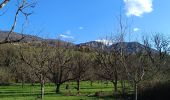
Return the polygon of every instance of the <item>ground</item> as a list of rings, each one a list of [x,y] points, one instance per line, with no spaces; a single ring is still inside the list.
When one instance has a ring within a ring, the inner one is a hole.
[[[46,83],[45,86],[45,93],[44,100],[105,100],[105,99],[109,100],[113,100],[114,97],[111,96],[113,92],[113,85],[110,83],[107,84],[106,82],[94,82],[92,86],[91,86],[90,82],[84,81],[85,82],[81,82],[81,86],[80,95],[77,95],[76,84],[75,82],[70,82],[69,89],[67,90],[65,89],[66,85],[67,84],[63,84],[61,87],[61,91],[60,94],[56,94],[55,91],[55,85],[50,83]],[[23,88],[21,84],[12,84],[14,85],[6,86],[0,86],[0,100],[38,100],[40,95],[40,86],[39,84],[35,84],[33,87],[31,84],[25,84]],[[96,96],[94,95],[98,93],[104,94],[104,95],[100,97],[101,96]]]

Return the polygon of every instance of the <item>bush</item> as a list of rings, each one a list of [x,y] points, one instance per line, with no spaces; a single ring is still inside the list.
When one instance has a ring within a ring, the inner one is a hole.
[[[7,70],[5,69],[7,68],[0,68],[0,85],[3,86],[10,85],[11,79],[11,75],[9,71]]]
[[[142,92],[139,94],[139,100],[169,100],[170,96],[170,91],[169,93],[170,89],[170,82],[165,82],[167,83],[160,83],[150,88],[146,89]]]

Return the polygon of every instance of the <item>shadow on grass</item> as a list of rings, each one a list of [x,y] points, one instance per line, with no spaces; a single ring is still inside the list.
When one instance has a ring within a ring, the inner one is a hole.
[[[132,95],[127,95],[126,97],[122,97],[122,95],[112,96],[114,95],[107,95],[103,96],[90,96],[93,97],[97,98],[97,100],[101,100],[99,99],[106,100],[132,100]]]
[[[21,94],[17,93],[13,93],[9,94],[0,94],[0,98],[7,97],[17,97],[30,96],[39,96],[41,94],[39,93],[19,93]],[[54,93],[45,93],[44,95],[46,96],[51,95],[49,96],[56,95],[65,95],[61,93],[58,94]]]
[[[94,97],[98,99],[96,100],[101,100],[99,99],[106,100],[132,100],[132,94],[119,94],[113,95],[112,93],[102,92],[104,91],[101,91],[97,92],[93,95],[87,97]]]

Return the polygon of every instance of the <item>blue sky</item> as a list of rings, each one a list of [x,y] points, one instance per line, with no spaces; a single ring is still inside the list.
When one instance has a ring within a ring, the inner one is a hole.
[[[132,30],[130,36],[128,33],[126,37],[130,37],[131,41],[135,41],[139,40],[139,37],[149,35],[156,33],[163,33],[166,35],[170,35],[170,5],[169,7],[170,1],[168,0],[47,0],[37,0],[38,4],[37,4],[36,8],[33,9],[34,13],[30,16],[28,21],[25,26],[25,33],[30,34],[37,35],[46,38],[55,38],[59,37],[65,40],[69,40],[75,43],[80,43],[89,41],[94,40],[99,40],[107,35],[116,33],[116,27],[118,24],[116,17],[121,13],[124,18],[131,22],[130,29]],[[14,12],[16,11],[16,0],[11,0],[8,5],[6,5],[4,9],[0,11],[0,13],[7,11],[3,16],[0,16],[0,30],[9,30],[10,27],[13,21],[14,16]],[[22,24],[24,20],[22,14],[18,20],[15,31],[20,33]]]

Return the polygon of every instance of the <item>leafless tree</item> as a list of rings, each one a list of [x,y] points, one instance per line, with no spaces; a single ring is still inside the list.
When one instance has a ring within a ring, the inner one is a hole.
[[[118,52],[115,50],[111,51],[107,52],[109,51],[100,52],[102,51],[96,53],[96,61],[98,66],[96,66],[96,68],[99,72],[96,73],[99,77],[103,79],[111,82],[112,84],[113,82],[114,88],[114,94],[117,94],[118,92],[118,87],[117,87],[119,79],[119,75],[122,74],[119,72],[123,72],[121,70],[120,62],[119,58],[120,60],[119,52]]]
[[[36,2],[29,1],[25,0],[20,0],[16,1],[16,10],[14,14],[14,17],[13,22],[9,30],[6,34],[4,39],[0,41],[1,46],[3,44],[9,43],[20,42],[24,37],[25,36],[21,36],[21,37],[16,39],[12,39],[12,35],[14,32],[15,28],[17,24],[17,21],[20,15],[22,15],[26,18],[24,19],[27,20],[29,15],[33,14],[32,13],[32,8],[34,8],[36,4]],[[0,16],[2,16],[8,11],[3,12],[4,7],[7,5],[8,5],[8,3],[12,0],[1,0],[0,5],[0,12],[2,11],[1,15]],[[14,71],[15,68],[18,68],[16,67],[14,68],[13,66],[12,70],[13,70],[12,72],[16,72],[16,70]],[[23,34],[23,30],[24,30],[22,27],[21,34]],[[18,63],[19,61],[19,60],[15,58],[16,59],[12,59],[14,60],[12,61],[17,60]],[[3,59],[7,61],[7,59],[3,58]],[[10,67],[11,66],[11,62],[7,62],[10,63]],[[6,21],[8,21],[7,19]]]
[[[25,48],[21,48],[20,52],[21,58],[22,61],[30,67],[38,79],[40,83],[41,87],[41,99],[43,99],[44,95],[44,89],[45,81],[47,74],[47,69],[49,58],[49,52],[48,45],[45,43],[41,43],[40,46],[25,47],[27,48],[23,49]]]
[[[145,71],[148,66],[145,61],[147,61],[145,57],[142,53],[140,53],[133,55],[129,55],[123,58],[123,64],[129,79],[134,84],[134,88],[135,100],[137,100],[138,90],[137,92],[138,88],[138,84],[142,81],[145,74]]]
[[[48,76],[47,76],[50,81],[54,83],[55,83],[56,87],[56,93],[59,93],[60,91],[60,86],[64,83],[73,79],[72,78],[70,75],[71,70],[71,66],[70,62],[72,58],[70,54],[71,54],[70,51],[72,49],[68,49],[69,45],[68,43],[64,44],[59,40],[57,41],[59,42],[57,42],[55,47],[52,48],[52,53],[49,55],[51,55],[49,60],[48,67]]]
[[[1,9],[11,0],[3,0],[0,4],[0,9]]]
[[[161,34],[156,34],[152,36],[150,40],[147,38],[144,39],[145,50],[147,54],[151,61],[151,65],[152,65],[148,70],[150,71],[150,75],[146,75],[149,76],[148,78],[155,76],[157,76],[155,75],[159,72],[163,72],[165,68],[164,69],[164,65],[168,64],[167,63],[168,56],[170,49],[170,43],[169,38],[166,37]]]
[[[33,13],[28,11],[30,10],[30,9],[35,7],[36,3],[37,2],[31,2],[31,3],[26,0],[20,0],[19,2],[18,0],[17,9],[18,10],[16,10],[13,23],[8,33],[7,34],[6,38],[4,40],[0,41],[0,44],[10,43],[17,42],[21,41],[24,37],[23,35],[20,39],[11,39],[10,35],[15,32],[14,31],[14,30],[16,26],[18,17],[20,13],[24,15],[26,20],[27,20],[28,16],[29,16]],[[1,2],[0,5],[0,10],[3,9],[4,6],[8,4],[9,1],[10,3],[10,0],[3,0],[2,4]],[[23,32],[23,28],[21,32],[22,33]]]
[[[77,53],[76,51],[73,55],[72,64],[73,64],[72,67],[72,74],[75,79],[77,83],[77,90],[79,95],[80,91],[80,81],[86,78],[84,77],[87,77],[86,74],[88,70],[90,62],[90,60],[88,59],[90,59],[88,54],[85,54],[87,53],[77,51]]]
[[[153,38],[153,42],[150,41],[146,38],[144,41],[144,47],[143,51],[141,51],[135,54],[127,54],[123,52],[122,52],[121,56],[122,64],[123,65],[125,70],[126,70],[127,75],[130,81],[132,81],[134,85],[134,88],[135,100],[139,99],[138,98],[138,85],[143,81],[155,77],[157,73],[161,71],[161,67],[165,65],[166,61],[165,59],[166,59],[167,54],[169,47],[169,42],[159,35],[155,35]],[[152,45],[154,45],[154,48],[152,48]]]
[[[23,89],[24,86],[26,81],[26,83],[31,83],[31,85],[35,85],[34,84],[37,80],[36,76],[33,69],[31,68],[25,63],[21,60],[19,59],[17,59],[17,63],[15,63],[15,64],[11,69],[10,67],[11,72],[13,75],[15,79],[15,81],[16,83],[21,82],[22,86]]]

